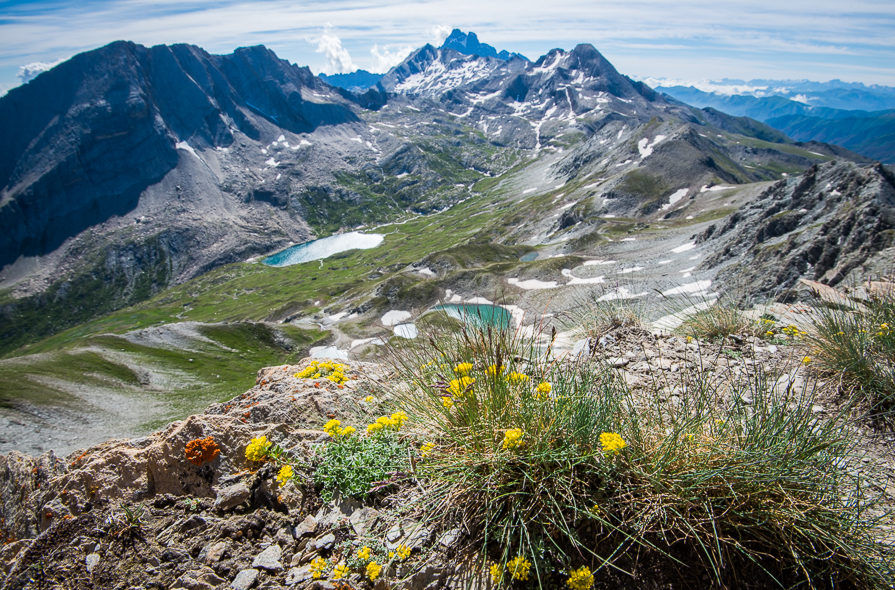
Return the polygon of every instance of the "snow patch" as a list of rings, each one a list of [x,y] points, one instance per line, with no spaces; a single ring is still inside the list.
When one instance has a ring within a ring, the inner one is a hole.
[[[682,253],[694,249],[696,246],[695,242],[690,242],[680,246],[671,250],[671,252],[676,253]]]
[[[705,294],[711,285],[711,280],[704,280],[702,281],[698,281],[670,289],[662,292],[662,296],[666,296],[682,294]]]
[[[667,137],[664,135],[656,135],[653,141],[650,143],[648,138],[641,139],[638,143],[638,149],[640,153],[642,159],[647,157],[651,155],[655,146]]]
[[[551,289],[557,287],[557,281],[550,281],[548,282],[532,279],[521,281],[517,278],[509,278],[508,283],[524,290],[530,290]]]
[[[397,310],[391,310],[381,317],[381,323],[385,326],[393,326],[403,322],[411,317],[411,313],[407,311]]]
[[[394,332],[396,336],[407,339],[413,339],[417,337],[419,333],[418,327],[411,323],[405,323],[403,324],[399,324],[394,326]]]

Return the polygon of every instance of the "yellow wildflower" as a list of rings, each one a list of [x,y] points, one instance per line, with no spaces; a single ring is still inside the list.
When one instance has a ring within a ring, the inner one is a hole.
[[[493,364],[486,368],[486,373],[488,376],[495,377],[503,372],[503,367]]]
[[[774,332],[770,331],[767,331],[765,335],[768,337],[770,337],[774,336]]]
[[[338,437],[342,433],[341,422],[336,419],[332,419],[325,424],[323,430],[329,435],[334,438]]]
[[[365,402],[370,403],[374,402],[375,399],[374,396],[370,395],[371,396],[366,396],[364,399]]]
[[[687,343],[689,343],[693,341],[694,339],[693,337],[688,335],[687,338]]]
[[[399,428],[410,419],[404,411],[399,411],[391,414],[391,419],[396,428]]]
[[[388,554],[388,559],[391,560],[394,558],[395,554],[395,552],[393,551],[389,551]]]
[[[363,560],[369,560],[371,556],[371,550],[369,546],[364,546],[358,551],[357,558]]]
[[[811,361],[812,360],[810,356],[805,356],[802,361],[803,364],[809,364]]]
[[[384,429],[384,425],[378,422],[368,424],[366,431],[368,435],[373,435],[378,433]]]
[[[454,372],[463,375],[467,374],[473,370],[473,363],[464,362],[460,363],[454,367]]]
[[[475,381],[475,379],[467,376],[464,376],[458,379],[450,380],[448,390],[449,393],[456,397],[462,396],[465,392]]]
[[[293,468],[288,465],[283,465],[279,471],[276,478],[280,486],[284,485],[293,477],[294,473]]]
[[[310,567],[310,571],[314,579],[320,579],[323,575],[327,567],[326,561],[323,558],[319,557],[311,561]]]
[[[693,434],[685,434],[683,438],[686,442],[694,442],[695,440],[695,435]]]
[[[490,573],[492,580],[494,584],[500,584],[502,581],[504,572],[502,567],[499,564],[495,563],[490,566]]]
[[[339,580],[343,578],[343,577],[347,577],[350,573],[350,569],[347,565],[343,563],[344,564],[340,564],[334,569],[332,577],[333,580]]]
[[[411,553],[411,549],[407,546],[402,544],[397,547],[397,553],[398,559],[402,561],[407,559]]]
[[[372,561],[366,565],[366,572],[368,577],[371,581],[375,581],[379,577],[382,567],[374,561]]]
[[[514,371],[506,375],[506,380],[511,383],[525,382],[531,379],[528,375]]]
[[[627,445],[621,436],[616,433],[610,432],[605,432],[600,435],[599,439],[604,452],[610,452],[617,455],[619,451],[627,446]]]
[[[506,449],[513,449],[523,445],[525,441],[522,441],[523,433],[521,429],[516,428],[507,430],[505,434],[505,437],[502,443],[502,447]]]
[[[536,393],[535,397],[539,400],[545,400],[549,398],[549,395],[552,390],[552,385],[548,382],[541,382],[536,388]]]
[[[421,454],[422,458],[426,458],[431,452],[435,448],[435,444],[431,442],[426,442],[421,448]]]
[[[594,583],[594,577],[590,570],[585,566],[583,566],[577,570],[573,570],[570,572],[570,576],[566,583],[569,586],[570,590],[590,590]]]
[[[518,556],[507,563],[507,567],[512,576],[512,578],[516,580],[527,581],[531,564],[528,560],[521,556]]]
[[[245,453],[246,459],[252,461],[261,461],[265,459],[269,449],[272,444],[271,442],[267,441],[266,436],[260,436],[262,437],[253,438],[247,447]]]

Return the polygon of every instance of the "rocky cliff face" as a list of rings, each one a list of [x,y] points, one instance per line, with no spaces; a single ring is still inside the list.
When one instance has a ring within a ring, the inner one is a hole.
[[[895,176],[881,165],[862,168],[852,163],[832,162],[811,167],[800,177],[780,181],[770,186],[752,203],[708,228],[697,237],[697,242],[709,245],[716,251],[702,263],[704,268],[721,268],[721,276],[732,284],[738,281],[751,293],[788,297],[789,292],[803,276],[832,286],[853,278],[857,271],[887,271],[893,261],[891,247],[895,244]]]

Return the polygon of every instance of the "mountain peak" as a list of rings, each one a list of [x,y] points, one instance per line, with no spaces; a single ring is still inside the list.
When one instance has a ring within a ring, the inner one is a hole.
[[[460,53],[468,55],[476,55],[495,58],[506,61],[515,57],[527,61],[531,61],[523,55],[516,53],[510,53],[505,50],[497,51],[493,46],[480,42],[477,36],[474,32],[465,33],[458,29],[454,29],[441,46],[442,49],[447,48],[452,49]]]

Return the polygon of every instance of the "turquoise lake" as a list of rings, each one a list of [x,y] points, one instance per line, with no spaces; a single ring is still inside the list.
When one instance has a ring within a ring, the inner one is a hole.
[[[275,267],[283,267],[306,262],[323,259],[338,253],[354,249],[369,249],[377,247],[383,242],[384,236],[380,234],[365,234],[358,232],[349,232],[296,245],[261,260],[264,264]]]

